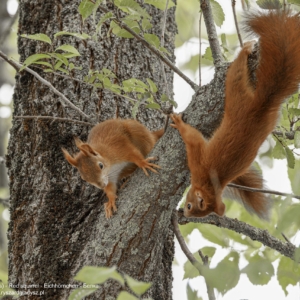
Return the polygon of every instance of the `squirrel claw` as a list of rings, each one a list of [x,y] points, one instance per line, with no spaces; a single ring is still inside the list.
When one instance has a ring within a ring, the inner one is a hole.
[[[106,216],[107,219],[111,218],[113,214],[113,212],[116,212],[117,210],[117,208],[115,204],[113,202],[113,204],[109,202],[108,202],[104,204],[105,208],[105,212]]]
[[[171,114],[170,117],[175,124],[170,124],[170,126],[174,128],[178,128],[179,123],[183,122],[182,121],[182,114]]]

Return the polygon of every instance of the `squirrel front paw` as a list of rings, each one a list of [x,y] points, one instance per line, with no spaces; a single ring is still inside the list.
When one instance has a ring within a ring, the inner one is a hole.
[[[183,123],[182,116],[182,114],[171,114],[170,117],[174,123],[175,124],[170,124],[171,127],[176,128],[178,129],[181,123]]]

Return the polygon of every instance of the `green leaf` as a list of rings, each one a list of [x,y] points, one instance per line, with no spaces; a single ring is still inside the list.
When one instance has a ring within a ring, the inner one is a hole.
[[[129,287],[133,292],[139,296],[140,296],[146,292],[151,286],[153,284],[149,283],[140,281],[138,281],[127,275],[125,275],[125,278],[127,283]]]
[[[123,291],[118,295],[117,300],[138,300],[140,299],[132,295],[125,291]]]
[[[107,280],[109,279],[113,279],[117,281],[122,285],[124,285],[124,280],[120,274],[116,271],[116,267],[107,268],[107,267],[84,266],[77,274],[74,279],[80,281],[90,284],[99,284],[103,283]]]
[[[296,263],[289,258],[282,256],[279,263],[277,271],[277,279],[285,294],[286,295],[289,293],[286,289],[288,285],[293,285],[293,286],[297,285],[300,279],[300,265]]]
[[[167,102],[167,101],[171,103],[176,109],[178,106],[177,102],[173,100],[168,98],[166,94],[162,94],[161,101],[163,102]]]
[[[225,16],[223,10],[221,6],[218,2],[214,0],[210,0],[212,11],[213,16],[215,23],[218,27],[221,27],[225,19]]]
[[[79,33],[75,33],[64,31],[59,31],[61,32],[56,32],[58,33],[54,34],[54,37],[56,37],[60,36],[65,35],[73,36],[81,39],[86,39],[91,37],[91,36],[85,33],[81,34]]]
[[[131,14],[137,14],[144,17],[145,18],[151,19],[150,15],[148,14],[146,10],[141,7],[136,1],[132,0],[115,0],[114,3],[117,7],[126,13]]]
[[[192,264],[188,259],[184,265],[184,275],[183,279],[192,279],[197,277],[201,275],[200,274],[197,268],[193,265]]]
[[[44,65],[50,68],[52,68],[52,65],[50,63],[42,61],[38,61],[33,64],[35,64]]]
[[[187,292],[187,299],[190,300],[202,300],[202,297],[199,298],[197,295],[197,291],[195,290],[196,291],[192,290],[192,289],[189,284],[188,282],[187,284],[186,290]]]
[[[255,256],[249,258],[249,263],[245,268],[240,271],[246,274],[251,283],[255,285],[265,285],[270,281],[272,276],[274,276],[274,269],[272,263],[268,260],[256,254]]]
[[[144,39],[151,45],[158,49],[159,49],[160,43],[160,41],[158,37],[154,34],[146,34],[148,33],[144,34]]]
[[[59,53],[50,53],[51,56],[55,58],[55,59],[60,61],[67,66],[69,65],[68,59],[66,57]]]
[[[288,167],[292,169],[294,168],[295,164],[295,158],[293,152],[287,147],[285,147],[286,157],[287,157]]]
[[[286,158],[286,153],[284,148],[281,143],[277,140],[276,139],[276,144],[274,148],[273,149],[272,154],[275,159],[282,159]]]
[[[58,67],[58,70],[68,75],[69,75],[69,71],[65,69],[60,67],[59,69]]]
[[[61,65],[64,63],[61,61],[59,61],[55,64],[54,69],[55,70],[56,70],[61,67]]]
[[[91,294],[97,290],[97,288],[86,289],[81,288],[73,290],[68,299],[69,300],[77,300],[82,299],[86,296],[90,295]]]
[[[229,241],[227,237],[223,232],[224,232],[224,229],[219,228],[215,228],[212,230],[210,226],[206,224],[201,224],[198,228],[204,238],[211,242],[219,245],[223,247],[228,247],[229,245]]]
[[[34,54],[30,56],[24,61],[23,66],[20,70],[21,71],[26,67],[40,60],[40,59],[47,58],[51,58],[51,56],[47,54]]]
[[[104,16],[103,15],[100,19],[96,27],[96,32],[98,33],[101,28],[101,27],[103,24],[105,22],[111,18],[113,17],[113,16],[112,12],[110,12],[106,13]]]
[[[146,107],[146,108],[155,109],[160,109],[160,105],[156,103],[149,103]]]
[[[95,4],[93,3],[89,0],[82,0],[78,8],[78,10],[82,17],[83,21],[89,17],[93,12]]]
[[[161,10],[165,10],[167,2],[167,0],[145,0],[144,2],[148,4],[150,4]],[[168,4],[168,8],[167,9],[171,8],[172,7],[176,5],[170,0]]]
[[[205,247],[204,247],[200,249],[204,256],[208,256],[208,258],[212,258],[216,251],[216,248],[215,247],[211,247],[207,246]]]
[[[271,0],[273,1],[267,0],[257,0],[256,2],[259,7],[263,9],[281,9],[282,7],[282,5],[279,0]]]
[[[294,138],[294,142],[295,148],[300,148],[300,131],[296,131],[295,134]]]
[[[299,182],[300,174],[300,160],[296,160],[295,163],[295,168],[293,169],[288,168],[288,176],[291,183],[293,193],[297,195],[299,195],[300,193],[300,186]]]
[[[141,26],[142,26],[143,31],[146,31],[152,28],[152,24],[151,23],[147,18],[143,18]]]
[[[21,36],[26,38],[34,40],[41,41],[45,42],[51,45],[52,43],[51,39],[45,34],[43,34],[39,33],[39,34],[30,35],[22,34]]]
[[[207,47],[203,56],[201,57],[210,61],[214,61],[213,60],[211,49],[210,47]]]
[[[239,280],[240,276],[240,271],[238,266],[239,260],[239,254],[235,252],[231,252],[219,263],[215,269],[203,268],[203,275],[207,281],[209,285],[216,288],[220,293],[224,294],[236,286]]]
[[[133,38],[133,35],[127,31],[128,30],[123,29],[113,21],[111,21],[110,26],[110,27],[112,30],[113,34],[114,34],[119,37],[126,38]]]
[[[158,90],[156,84],[150,79],[148,78],[146,79],[149,85],[150,89],[150,90],[152,93],[156,93]]]
[[[54,51],[60,50],[71,53],[77,56],[80,56],[80,54],[72,45],[66,44],[64,45],[62,45],[55,49],[57,50]]]

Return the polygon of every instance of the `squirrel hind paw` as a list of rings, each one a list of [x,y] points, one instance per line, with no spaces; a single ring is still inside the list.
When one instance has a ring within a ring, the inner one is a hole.
[[[108,202],[109,203],[105,203],[104,205],[105,209],[105,214],[107,219],[111,218],[113,214],[113,212],[116,212],[117,210],[117,208],[115,204],[112,204]]]
[[[171,124],[169,125],[175,128],[177,128],[177,125],[182,122],[183,122],[182,119],[182,114],[171,114],[170,117],[175,124]]]

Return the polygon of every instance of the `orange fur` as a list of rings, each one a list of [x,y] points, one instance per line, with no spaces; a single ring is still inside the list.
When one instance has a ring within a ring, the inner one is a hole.
[[[296,91],[300,80],[300,23],[299,14],[294,15],[289,11],[272,11],[266,14],[260,12],[247,15],[245,28],[249,33],[253,32],[260,36],[260,61],[256,73],[257,82],[255,88],[250,84],[247,63],[248,55],[252,52],[253,42],[246,43],[236,59],[229,68],[226,79],[225,104],[225,113],[221,124],[209,142],[206,142],[201,133],[182,121],[181,116],[171,115],[175,124],[170,125],[178,129],[186,145],[189,166],[191,173],[191,188],[187,196],[185,207],[185,216],[203,217],[213,211],[222,216],[226,208],[222,201],[222,193],[227,184],[231,181],[254,187],[261,187],[262,183],[258,176],[250,173],[248,169],[255,157],[260,146],[274,127],[276,123],[280,106],[284,99]],[[242,191],[238,192],[244,203],[260,216],[266,215],[268,211],[268,205],[265,197],[261,194],[252,194]]]
[[[81,175],[82,179],[105,191],[109,201],[105,204],[106,218],[112,217],[112,212],[117,210],[115,203],[117,186],[119,180],[130,175],[138,167],[142,168],[145,174],[148,176],[147,169],[157,173],[154,168],[160,168],[159,166],[150,162],[156,158],[145,158],[152,149],[157,141],[163,134],[163,129],[155,132],[150,132],[147,128],[137,121],[133,120],[112,119],[96,125],[92,129],[88,137],[87,143],[82,142],[77,138],[74,139],[77,147],[80,151],[73,158],[66,149],[62,149],[65,157],[69,163],[77,168]]]

